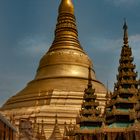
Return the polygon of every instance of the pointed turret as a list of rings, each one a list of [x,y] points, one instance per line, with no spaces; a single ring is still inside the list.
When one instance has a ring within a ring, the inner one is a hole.
[[[44,121],[42,119],[42,122],[37,124],[37,130],[35,138],[38,140],[46,140],[46,138],[44,130]],[[34,129],[36,129],[35,127]]]
[[[40,137],[41,136],[39,123],[37,123],[37,130],[35,138],[38,140]]]
[[[89,67],[89,68],[88,81],[88,88],[92,88],[92,82],[91,71],[91,67]]]
[[[111,100],[107,106],[106,111],[106,121],[108,125],[112,127],[125,128],[134,123],[135,117],[135,106],[137,102],[138,84],[137,78],[137,74],[135,71],[135,65],[133,64],[133,60],[132,53],[131,49],[128,44],[128,35],[127,31],[128,27],[127,28],[126,20],[123,27],[124,31],[124,44],[121,51],[120,61],[119,62],[120,64],[118,70],[117,81],[115,85],[114,92],[111,98]]]
[[[110,102],[111,98],[111,94],[113,94],[109,91],[108,84],[108,80],[107,82],[107,87],[106,100],[106,105],[105,106]]]
[[[124,29],[124,35],[123,39],[125,47],[126,46],[128,46],[128,30],[127,32],[128,28],[128,27],[126,23],[126,19],[124,22],[123,31]]]
[[[56,114],[55,121],[55,125],[52,133],[49,139],[47,140],[63,140],[63,138],[61,134],[60,129],[58,123],[57,116]]]
[[[46,140],[46,138],[44,128],[44,121],[42,119],[41,128],[41,132],[40,139],[38,140]]]
[[[80,124],[80,128],[82,129],[86,128],[84,129],[89,129],[89,131],[92,127],[94,129],[99,128],[101,127],[103,119],[100,117],[101,113],[101,111],[96,108],[99,106],[99,103],[95,101],[97,96],[95,94],[95,89],[92,88],[91,77],[91,69],[89,66],[89,74],[88,78],[89,77],[87,89],[86,87],[84,94],[83,101],[81,109],[79,118],[77,118],[77,123]]]

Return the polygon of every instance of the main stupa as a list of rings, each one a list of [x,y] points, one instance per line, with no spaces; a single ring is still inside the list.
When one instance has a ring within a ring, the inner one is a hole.
[[[52,130],[55,122],[55,118],[56,114],[57,114],[61,129],[63,127],[63,123],[71,121],[74,123],[76,117],[81,107],[82,100],[84,92],[88,82],[88,68],[92,66],[92,80],[96,95],[97,95],[97,99],[100,103],[101,110],[105,104],[105,99],[107,91],[103,84],[99,81],[96,78],[92,63],[90,59],[81,46],[78,37],[78,33],[76,25],[76,20],[74,14],[74,8],[73,4],[71,0],[61,0],[58,12],[58,17],[55,31],[55,35],[54,40],[52,44],[47,52],[41,59],[34,80],[30,81],[25,88],[18,93],[14,96],[13,96],[2,106],[1,111],[4,115],[10,118],[14,118],[14,122],[18,127],[18,121],[22,118],[28,118],[35,122],[40,123],[43,119],[44,123],[44,128],[46,133],[48,133],[48,137]]]

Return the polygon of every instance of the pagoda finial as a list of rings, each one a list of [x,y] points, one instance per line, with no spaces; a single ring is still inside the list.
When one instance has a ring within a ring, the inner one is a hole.
[[[91,70],[91,66],[89,66],[89,67],[88,80],[88,87],[92,87],[92,83]]]
[[[57,22],[55,32],[55,37],[52,45],[49,50],[49,51],[53,51],[57,49],[58,51],[58,49],[62,49],[66,48],[73,49],[83,50],[78,39],[78,33],[76,25],[76,19],[74,13],[74,6],[72,2],[72,0],[61,0],[60,6],[59,6]]]
[[[109,88],[108,83],[108,79],[107,81],[107,95],[108,93]]]
[[[37,134],[41,133],[40,132],[39,122],[38,124],[37,122]]]
[[[57,117],[57,113],[55,116],[55,126],[58,122]]]
[[[73,0],[61,0],[61,2],[59,8],[59,13],[69,13],[74,14],[74,7],[72,1]]]
[[[42,124],[41,130],[42,128],[41,132],[43,132],[44,126],[44,121],[42,119],[42,123],[41,126]]]
[[[126,21],[126,19],[124,19],[124,27],[123,25],[124,35],[123,39],[124,41],[124,45],[128,46],[128,30],[127,32],[128,27]]]

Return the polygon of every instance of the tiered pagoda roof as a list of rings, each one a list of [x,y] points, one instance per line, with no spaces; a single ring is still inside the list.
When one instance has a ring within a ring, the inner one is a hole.
[[[44,131],[44,121],[42,120],[41,132],[40,139],[38,140],[46,140],[45,132]]]
[[[135,106],[137,102],[138,85],[137,76],[137,72],[135,72],[135,65],[133,64],[133,60],[132,53],[131,49],[128,44],[128,34],[127,30],[128,28],[126,22],[125,22],[123,27],[124,31],[124,39],[123,37],[124,43],[122,47],[120,59],[119,63],[120,63],[118,70],[117,81],[115,84],[114,91],[113,95],[111,97],[111,101],[107,104],[106,111],[106,122],[108,126],[113,127],[119,127],[123,128],[127,127],[132,124],[133,124],[136,116]]]
[[[138,102],[136,106],[137,118],[137,119],[140,123],[140,88],[138,92],[138,98],[137,96]]]
[[[77,123],[80,124],[80,128],[83,129],[91,129],[100,128],[102,124],[103,118],[101,116],[101,110],[97,109],[97,108],[99,105],[98,101],[97,103],[96,100],[95,89],[93,89],[91,81],[92,81],[91,76],[91,68],[89,68],[89,76],[88,85],[84,92],[83,102],[82,105],[80,113],[80,115],[77,119]]]
[[[61,134],[60,129],[58,124],[57,115],[56,116],[55,121],[55,125],[52,133],[49,139],[47,140],[63,140],[63,138]]]
[[[41,130],[39,127],[40,125],[38,123],[38,127],[37,130],[38,128],[36,135],[36,139],[39,140],[46,140],[46,138],[44,130],[44,121],[42,120],[41,126]]]

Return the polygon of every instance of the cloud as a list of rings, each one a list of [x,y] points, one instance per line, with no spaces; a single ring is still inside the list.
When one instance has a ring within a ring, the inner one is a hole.
[[[90,50],[96,51],[100,53],[111,53],[115,52],[113,53],[120,51],[121,49],[122,44],[123,46],[123,39],[121,38],[116,39],[106,38],[97,38],[93,37],[95,38],[91,39],[90,43],[92,47],[87,48]],[[133,52],[133,56],[140,60],[139,54],[140,50],[140,34],[134,34],[136,35],[129,36],[129,44],[132,49]]]
[[[139,0],[104,0],[107,2],[112,3],[116,6],[119,7],[117,6],[121,7],[120,6],[126,7],[135,6],[140,2]]]
[[[2,105],[7,99],[9,97],[13,95],[19,90],[23,88],[27,83],[29,81],[34,77],[36,69],[38,65],[38,63],[37,63],[40,59],[45,53],[49,47],[50,46],[46,36],[44,35],[31,35],[33,36],[29,36],[23,37],[8,50],[11,50],[6,52],[10,53],[6,55],[6,60],[4,55],[3,60],[0,64],[1,68],[0,79],[1,79],[0,84],[0,93],[2,97],[0,100],[0,105]],[[5,51],[5,48],[1,48],[2,50],[4,49]],[[2,53],[4,51],[1,51],[1,55]]]
[[[118,64],[122,41],[121,39],[115,39],[102,37],[98,38],[92,37],[89,42],[90,42],[90,47],[87,48],[87,52],[89,52],[89,55],[92,60],[93,60],[94,64],[94,69],[96,72],[96,76],[98,80],[102,82],[106,85],[107,81],[108,81],[109,85],[109,87],[112,91],[115,80],[116,82],[116,77]]]
[[[92,44],[94,47],[94,49],[98,50],[100,52],[106,52],[110,50],[114,50],[118,48],[119,47],[121,43],[121,39],[117,39],[103,38],[95,38],[92,40]]]
[[[121,38],[116,39],[106,38],[95,38],[95,37],[90,39],[90,47],[87,48],[87,51],[92,59],[94,63],[94,68],[96,72],[97,78],[98,79],[104,83],[106,84],[108,80],[110,90],[113,90],[114,84],[116,81],[116,76],[118,72],[117,67],[118,69],[119,63],[121,48],[123,44],[123,39]],[[140,34],[134,34],[136,35],[129,36],[129,44],[132,49],[134,60],[135,65],[136,63],[136,71],[139,71],[140,73],[140,66],[138,65],[140,60],[139,54],[140,50]]]
[[[129,37],[129,38],[130,45],[134,45],[131,47],[134,48],[136,50],[140,50],[140,34],[135,34],[137,35],[133,35]]]
[[[34,56],[39,55],[39,56],[46,52],[50,45],[49,44],[47,38],[46,40],[46,36],[43,36],[35,35],[33,36],[28,36],[20,40],[17,45],[20,53],[25,54],[29,56]]]
[[[0,80],[1,78],[0,82],[0,86],[1,84],[0,89],[0,96],[1,94],[0,102],[0,106],[4,103],[5,103],[9,96],[10,98],[11,96],[16,94],[14,93],[17,93],[17,91],[23,88],[23,84],[25,87],[26,83],[25,85],[27,78],[25,75],[22,75],[17,72],[17,74],[11,73],[6,73],[0,74]]]
[[[140,64],[139,66],[140,58],[140,34],[137,34],[129,37],[129,42],[131,43],[129,43],[132,49],[134,59],[134,63],[136,63],[136,69],[139,73],[140,76]]]

